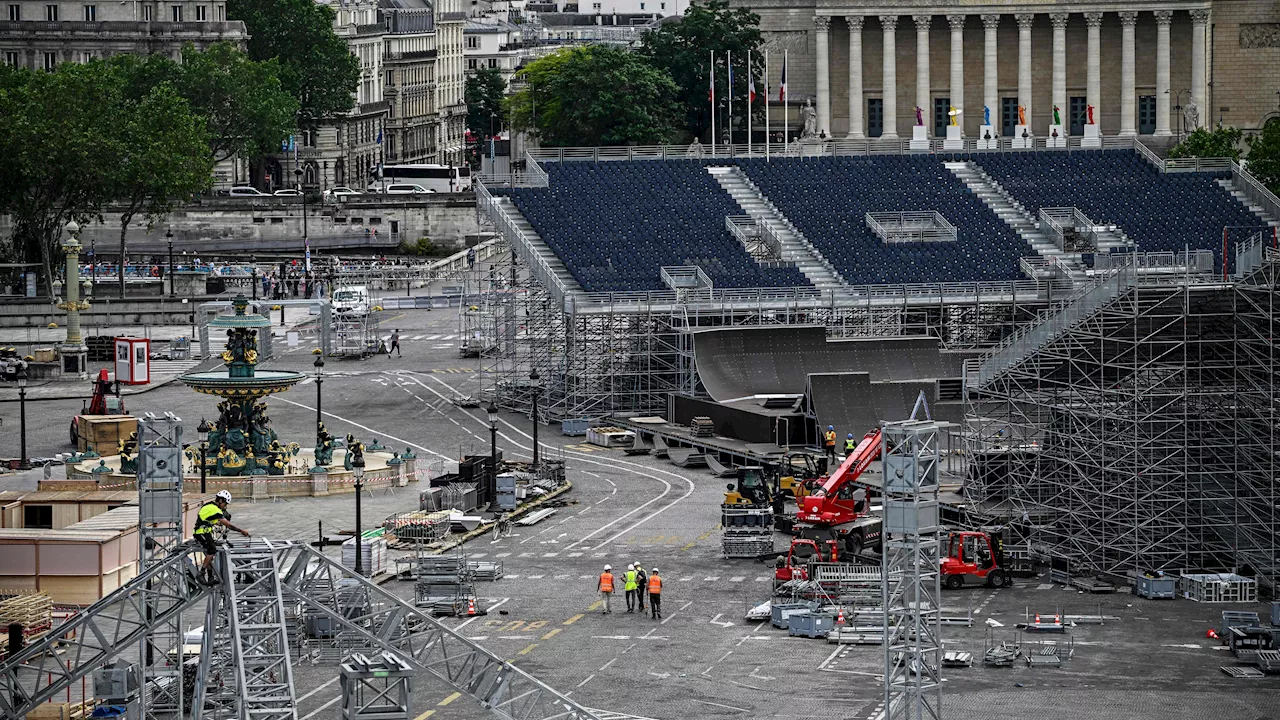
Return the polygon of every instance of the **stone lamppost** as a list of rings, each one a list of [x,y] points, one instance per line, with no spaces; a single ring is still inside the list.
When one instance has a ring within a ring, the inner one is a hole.
[[[82,247],[78,238],[81,229],[78,223],[73,220],[64,225],[68,235],[61,245],[66,255],[66,264],[65,301],[58,303],[57,307],[67,311],[66,339],[59,349],[62,360],[62,376],[67,379],[87,380],[87,350],[81,334],[80,311],[89,309],[89,301],[80,299],[79,258]]]

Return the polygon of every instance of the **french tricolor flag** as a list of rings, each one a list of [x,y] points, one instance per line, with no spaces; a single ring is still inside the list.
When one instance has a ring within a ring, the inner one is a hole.
[[[787,91],[787,58],[784,53],[784,61],[782,67],[779,88],[779,102],[785,102]]]

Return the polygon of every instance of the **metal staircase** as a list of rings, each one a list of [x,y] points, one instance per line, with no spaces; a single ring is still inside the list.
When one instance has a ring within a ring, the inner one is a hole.
[[[240,699],[240,719],[245,720],[295,720],[296,706],[286,627],[274,542],[254,539],[247,546],[230,548],[222,553],[224,615],[227,619],[232,651],[232,665]]]
[[[815,288],[823,292],[841,293],[847,284],[835,268],[763,194],[738,166],[707,166],[707,171],[738,204],[747,215],[765,224],[779,240],[781,259],[795,264]]]
[[[1263,208],[1252,201],[1242,190],[1238,189],[1232,179],[1228,178],[1220,178],[1216,181],[1239,202],[1248,208],[1253,214],[1259,218],[1269,226],[1275,228],[1280,228],[1280,218],[1277,218]]]
[[[1130,262],[1095,278],[1076,293],[1071,300],[1054,310],[1043,313],[1037,322],[1027,324],[1010,336],[996,349],[979,360],[967,362],[965,370],[966,382],[971,388],[981,388],[1004,372],[1026,360],[1070,329],[1090,317],[1133,287],[1136,279],[1136,266]]]
[[[976,196],[1033,248],[1036,253],[1047,260],[1056,259],[1074,283],[1083,282],[1087,277],[1078,254],[1066,253],[1059,249],[1047,235],[1041,231],[1037,220],[1001,186],[983,170],[971,161],[949,161],[944,163],[948,170],[964,183]]]
[[[540,260],[540,264],[553,275],[566,292],[583,292],[583,288],[557,255],[547,246],[545,242],[508,196],[493,196],[493,207],[505,215],[512,228],[520,234],[520,242]]]

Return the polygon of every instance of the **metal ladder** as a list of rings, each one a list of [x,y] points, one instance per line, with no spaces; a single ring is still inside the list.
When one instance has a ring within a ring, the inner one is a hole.
[[[240,696],[239,717],[243,720],[296,720],[296,706],[285,616],[281,595],[275,549],[271,541],[255,539],[245,546],[229,548],[222,553],[223,594],[234,661],[233,665]]]

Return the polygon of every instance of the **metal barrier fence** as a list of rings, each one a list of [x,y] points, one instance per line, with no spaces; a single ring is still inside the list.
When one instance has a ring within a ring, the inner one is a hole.
[[[915,211],[913,212],[870,212],[865,214],[865,221],[871,230],[886,243],[925,242],[935,242],[956,241],[958,231],[938,211]]]
[[[1096,248],[1097,242],[1097,233],[1093,221],[1077,208],[1073,207],[1040,208],[1039,215],[1042,221],[1041,229],[1046,231],[1060,251],[1069,252],[1075,249],[1067,247],[1067,236],[1072,233],[1085,239],[1091,248]]]

